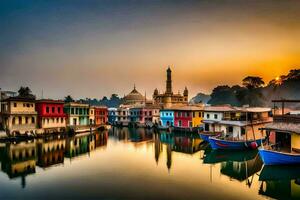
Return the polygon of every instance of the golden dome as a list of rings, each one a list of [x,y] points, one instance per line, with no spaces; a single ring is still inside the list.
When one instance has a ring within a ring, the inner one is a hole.
[[[135,85],[134,88],[129,94],[124,97],[124,104],[130,104],[143,103],[145,101],[145,97],[139,92],[137,91]]]

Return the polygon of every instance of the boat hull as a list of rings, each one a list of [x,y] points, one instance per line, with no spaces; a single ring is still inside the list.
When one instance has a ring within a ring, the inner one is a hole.
[[[263,149],[259,149],[259,154],[265,165],[295,165],[300,164],[300,154],[298,155],[289,154],[275,151],[267,150]]]
[[[261,139],[248,141],[234,141],[224,140],[212,137],[209,137],[209,142],[213,150],[214,149],[221,149],[236,150],[240,150],[255,149],[250,146],[252,146],[251,143],[256,142],[257,146],[257,147],[261,145],[262,141]]]
[[[221,133],[199,133],[200,138],[204,141],[209,142],[209,137],[213,137],[221,135]]]

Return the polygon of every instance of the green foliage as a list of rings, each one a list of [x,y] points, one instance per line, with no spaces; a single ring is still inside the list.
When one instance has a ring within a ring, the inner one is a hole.
[[[271,106],[271,99],[279,99],[283,98],[288,99],[300,99],[300,69],[295,69],[289,71],[288,75],[283,75],[276,79],[270,81],[267,86],[264,86],[264,82],[261,77],[257,77],[249,76],[243,79],[242,83],[244,87],[238,86],[238,85],[230,87],[226,85],[216,87],[213,90],[210,101],[208,103],[213,105],[222,104],[230,104],[234,106],[250,105],[251,106]]]
[[[65,97],[64,101],[67,103],[74,102],[74,99],[69,95]]]
[[[265,84],[261,77],[247,76],[249,77],[244,78],[242,81],[243,86],[244,86],[249,89],[255,89],[261,87]]]
[[[28,87],[24,87],[22,85],[18,91],[18,97],[27,98],[32,98],[34,99],[35,97],[32,93],[31,89]]]

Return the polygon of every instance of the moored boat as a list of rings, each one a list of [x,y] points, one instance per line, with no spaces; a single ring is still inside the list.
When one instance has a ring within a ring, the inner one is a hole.
[[[300,111],[290,111],[285,114],[285,109],[284,103],[300,103],[300,100],[273,100],[273,103],[281,103],[282,107],[281,114],[278,114],[274,109],[274,122],[267,125],[262,129],[269,133],[269,137],[268,144],[259,149],[259,154],[263,161],[265,165],[293,165],[300,164]]]
[[[219,136],[223,133],[221,132],[200,132],[198,133],[201,139],[206,142],[209,142],[209,137],[212,137]]]
[[[236,150],[240,150],[255,149],[262,144],[262,142],[266,139],[249,140],[245,141],[239,140],[235,141],[235,140],[222,139],[215,137],[209,137],[209,142],[213,150],[214,149],[223,149]]]
[[[277,151],[262,149],[264,148],[260,148],[259,151],[260,156],[262,159],[265,165],[289,165],[300,164],[300,154],[286,153]]]

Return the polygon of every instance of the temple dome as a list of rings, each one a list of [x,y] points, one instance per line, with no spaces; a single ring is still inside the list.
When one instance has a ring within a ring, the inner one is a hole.
[[[145,102],[145,98],[141,93],[137,91],[135,85],[134,88],[129,94],[124,97],[124,104],[132,104],[143,103]]]

